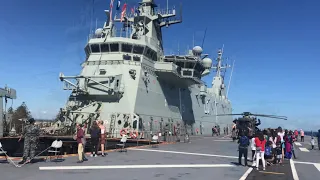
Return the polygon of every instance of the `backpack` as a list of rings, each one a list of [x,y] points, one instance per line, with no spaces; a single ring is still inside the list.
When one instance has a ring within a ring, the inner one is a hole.
[[[247,147],[249,144],[249,139],[245,136],[241,136],[243,137],[240,137],[239,141],[239,145],[242,147]]]
[[[269,147],[268,145],[265,149],[265,154],[266,156],[270,156],[272,153],[270,145]]]

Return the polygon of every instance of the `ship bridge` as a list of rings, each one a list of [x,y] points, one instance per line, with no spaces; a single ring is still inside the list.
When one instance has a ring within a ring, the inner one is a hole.
[[[201,79],[202,76],[207,75],[208,67],[211,66],[212,61],[210,59],[205,57],[209,56],[208,55],[204,55],[204,57],[201,57],[202,49],[201,47],[197,46],[190,51],[188,55],[167,55],[163,57],[163,62],[159,62],[155,64],[155,68],[157,69],[158,74],[168,74],[167,77],[170,73],[172,81],[175,81],[176,78],[180,78],[176,81],[183,79],[191,80],[193,83],[200,84],[204,84],[204,83]],[[207,65],[208,59],[209,59],[210,61],[208,66],[208,63]]]

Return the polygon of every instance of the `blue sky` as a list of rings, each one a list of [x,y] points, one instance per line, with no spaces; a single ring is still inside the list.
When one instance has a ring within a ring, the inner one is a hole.
[[[163,29],[165,53],[177,52],[179,43],[181,52],[187,51],[187,47],[191,48],[193,34],[195,34],[195,45],[201,45],[205,28],[207,32],[204,45],[204,52],[215,56],[218,48],[225,44],[225,52],[224,56],[236,61],[229,94],[235,113],[249,111],[257,113],[286,115],[290,118],[287,122],[268,119],[263,119],[263,126],[285,126],[291,128],[320,129],[319,115],[320,85],[319,57],[320,35],[320,10],[319,12],[320,1],[314,0],[303,1],[297,0],[272,0],[268,1],[248,0],[226,0],[222,1],[204,0],[199,1],[183,0],[169,0],[170,6],[183,4],[183,23]],[[76,75],[81,71],[80,63],[85,59],[83,50],[90,27],[91,0],[11,0],[2,2],[0,8],[0,51],[1,57],[0,86],[7,84],[17,90],[18,99],[12,102],[14,107],[25,101],[35,117],[49,118],[54,116],[59,108],[64,106],[69,92],[62,90],[62,84],[58,78],[59,72],[69,75]],[[109,0],[95,0],[94,9],[94,19],[98,19],[98,26],[102,26],[103,22],[106,18],[103,9],[109,9]],[[132,8],[138,0],[128,0],[128,6]],[[203,79],[211,84],[212,75]],[[166,1],[161,1],[160,6],[165,8]]]

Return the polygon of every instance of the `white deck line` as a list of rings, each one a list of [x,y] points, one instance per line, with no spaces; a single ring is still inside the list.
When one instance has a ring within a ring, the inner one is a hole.
[[[39,167],[39,170],[85,170],[104,169],[133,169],[152,168],[205,168],[224,167],[234,167],[234,165],[228,164],[171,164],[167,165],[120,165],[100,166],[55,166],[43,167]]]

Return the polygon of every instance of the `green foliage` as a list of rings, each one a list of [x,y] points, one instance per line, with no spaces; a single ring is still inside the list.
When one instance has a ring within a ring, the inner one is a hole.
[[[14,127],[15,127],[15,129],[18,134],[21,133],[23,128],[25,124],[25,120],[26,120],[32,117],[32,116],[25,102],[24,102],[19,106],[18,106],[16,110],[13,112],[11,126]]]

